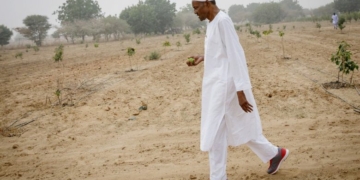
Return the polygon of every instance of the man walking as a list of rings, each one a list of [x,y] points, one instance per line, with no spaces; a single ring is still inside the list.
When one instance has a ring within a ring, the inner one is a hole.
[[[227,154],[227,149],[229,145],[234,146],[245,144],[265,163],[270,161],[270,165],[267,171],[268,174],[274,174],[279,170],[280,164],[289,156],[289,150],[277,147],[272,144],[263,136],[259,113],[252,93],[250,79],[248,72],[245,56],[243,49],[239,42],[233,23],[229,16],[223,12],[216,6],[215,0],[193,0],[192,5],[195,13],[201,21],[208,19],[209,21],[206,32],[205,47],[205,52],[204,56],[191,56],[196,60],[193,62],[187,62],[187,66],[195,66],[204,61],[204,72],[202,90],[201,136],[201,142],[200,146],[201,150],[209,152],[210,170],[210,180],[227,180],[226,170]]]
[[[338,17],[336,13],[335,12],[332,16],[332,22],[335,30],[336,28],[337,30],[338,24]]]

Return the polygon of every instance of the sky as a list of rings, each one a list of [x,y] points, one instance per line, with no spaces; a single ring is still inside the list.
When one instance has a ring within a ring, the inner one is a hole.
[[[0,9],[0,25],[4,25],[12,29],[12,28],[24,26],[22,22],[25,17],[29,15],[44,15],[49,17],[49,22],[54,25],[60,24],[56,20],[57,16],[52,14],[67,0],[0,0],[1,4]],[[102,10],[105,15],[111,15],[120,14],[121,11],[127,7],[137,4],[139,0],[97,0]],[[223,9],[228,10],[231,5],[236,4],[241,4],[245,6],[249,4],[254,2],[258,3],[274,1],[280,1],[278,0],[217,0],[217,4],[219,8]],[[304,8],[313,9],[327,4],[333,2],[333,0],[298,0],[299,4]],[[189,3],[191,3],[191,0],[170,0],[171,2],[175,2],[177,6],[177,10]]]

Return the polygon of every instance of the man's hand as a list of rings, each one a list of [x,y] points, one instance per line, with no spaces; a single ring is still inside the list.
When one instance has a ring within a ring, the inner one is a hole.
[[[247,100],[244,92],[242,91],[238,91],[237,93],[239,104],[243,110],[247,113],[251,113],[253,111],[253,107]]]
[[[202,56],[189,56],[191,57],[187,57],[189,58],[187,59],[192,58],[195,60],[192,62],[190,62],[189,60],[185,63],[189,66],[195,66],[199,64],[203,61],[204,61],[204,57]]]

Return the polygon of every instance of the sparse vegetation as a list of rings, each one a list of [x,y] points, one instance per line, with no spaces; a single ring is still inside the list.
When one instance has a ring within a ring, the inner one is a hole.
[[[139,44],[137,45],[141,44],[141,39],[136,39],[136,44]]]
[[[62,80],[60,80],[61,76],[60,74],[57,74],[58,78],[57,76],[57,89],[54,94],[55,94],[58,100],[58,105],[62,105],[62,97],[61,99],[62,91]],[[64,46],[63,45],[59,45],[56,49],[55,47],[55,54],[53,58],[56,63],[60,63],[63,59],[64,50]],[[62,70],[63,72],[63,69]]]
[[[197,35],[201,34],[201,30],[200,32],[199,28],[195,29],[195,31],[194,29],[193,34],[199,34]]]
[[[321,24],[318,22],[316,24],[316,28],[320,29],[319,30],[320,33]]]
[[[279,35],[281,38],[283,53],[283,58],[285,58],[285,50],[284,46],[283,37],[285,34],[283,31],[279,31]]]
[[[269,30],[263,31],[263,35],[265,35],[265,37],[266,37],[272,33],[273,32],[270,28]],[[267,44],[269,48],[269,41]]]
[[[148,58],[150,59],[148,60],[156,60],[160,59],[161,56],[160,53],[156,52],[158,51],[154,51],[152,52],[151,52]]]
[[[96,42],[94,45],[95,48],[98,48],[99,46],[98,42],[97,44]]]
[[[33,50],[36,52],[38,52],[40,50],[38,46],[33,46]]]
[[[55,94],[58,100],[58,104],[61,105],[62,104],[61,101],[61,90],[59,89],[57,89],[54,94]]]
[[[184,34],[184,37],[187,43],[191,42],[190,41],[190,36],[192,35],[188,34]]]
[[[261,36],[260,32],[256,30],[254,33],[257,38],[257,41]]]
[[[182,45],[180,41],[179,41],[177,42],[176,43],[177,48],[178,46],[178,50],[180,50],[180,48]]]
[[[168,47],[171,46],[170,42],[169,41],[165,41],[163,44],[164,47]]]
[[[22,59],[23,57],[23,53],[21,52],[19,52],[15,54],[15,58],[17,59],[18,57]]]

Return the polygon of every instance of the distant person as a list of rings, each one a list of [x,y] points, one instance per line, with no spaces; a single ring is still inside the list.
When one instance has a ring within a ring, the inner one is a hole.
[[[210,173],[210,180],[227,180],[226,172],[227,152],[228,146],[237,146],[245,144],[265,163],[270,162],[270,165],[267,171],[268,174],[274,174],[278,171],[281,164],[289,155],[289,150],[282,148],[278,148],[268,141],[263,134],[260,117],[251,88],[252,88],[245,57],[244,51],[240,43],[232,21],[228,15],[220,10],[216,5],[215,0],[192,0],[192,5],[195,13],[202,22],[206,19],[210,21],[207,26],[205,44],[205,52],[204,56],[190,56],[196,60],[187,62],[187,66],[195,66],[204,61],[204,71],[202,87],[201,137],[200,147],[202,151],[209,151]]]
[[[338,17],[336,13],[335,12],[332,16],[332,22],[335,30],[336,28],[337,30],[338,24]]]

